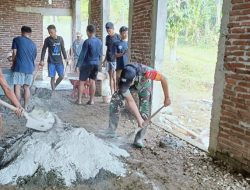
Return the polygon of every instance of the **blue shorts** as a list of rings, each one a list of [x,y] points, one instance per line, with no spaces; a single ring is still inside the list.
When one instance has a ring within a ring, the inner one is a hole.
[[[56,76],[56,72],[57,73],[59,77],[63,77],[64,75],[64,65],[62,63],[58,63],[54,64],[55,63],[49,63],[48,66],[48,76],[50,77],[54,77]]]
[[[106,65],[107,71],[115,71],[117,66],[116,62],[107,62],[107,67]]]
[[[26,85],[30,86],[32,84],[33,80],[33,75],[31,74],[27,74],[19,72],[14,72],[13,75],[13,81],[14,85]]]

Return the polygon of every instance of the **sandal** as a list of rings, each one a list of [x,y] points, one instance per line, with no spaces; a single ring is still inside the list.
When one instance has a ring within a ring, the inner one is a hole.
[[[75,102],[74,100],[74,104],[78,105],[82,105],[82,102],[79,102],[77,99]]]
[[[87,104],[90,105],[94,105],[94,102],[88,101]]]

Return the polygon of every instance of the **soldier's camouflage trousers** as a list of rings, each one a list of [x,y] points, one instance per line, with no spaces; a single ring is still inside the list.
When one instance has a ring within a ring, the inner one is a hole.
[[[125,99],[121,93],[117,92],[115,92],[112,96],[109,109],[109,130],[113,131],[113,132],[117,129],[119,121],[120,111],[124,106],[124,101]],[[150,81],[146,83],[145,82],[142,88],[138,91],[137,91],[139,99],[139,110],[141,115],[144,120],[148,118],[150,114],[150,104],[152,88],[151,86],[151,82]]]

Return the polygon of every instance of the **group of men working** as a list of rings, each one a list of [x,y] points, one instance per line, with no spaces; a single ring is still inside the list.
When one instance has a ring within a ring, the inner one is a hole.
[[[128,54],[128,45],[127,40],[128,28],[124,26],[120,28],[120,35],[115,33],[113,23],[109,22],[105,24],[107,33],[105,45],[107,46],[106,54],[103,63],[110,75],[110,85],[112,96],[110,104],[109,117],[109,126],[107,132],[113,135],[118,126],[120,109],[124,106],[124,100],[126,100],[128,106],[138,122],[138,126],[143,128],[143,124],[150,114],[150,102],[152,91],[152,79],[161,82],[165,98],[163,103],[166,107],[171,103],[169,95],[167,80],[163,75],[149,67],[139,63],[129,63]],[[81,45],[79,38],[73,46],[82,46],[81,50],[75,51],[75,69],[79,74],[79,79],[80,83],[77,103],[82,105],[82,91],[87,80],[90,80],[90,98],[87,104],[94,104],[95,88],[95,82],[102,57],[102,43],[100,39],[95,36],[95,26],[91,24],[87,26],[86,32],[88,37]],[[24,108],[27,109],[29,98],[29,88],[32,82],[33,73],[35,68],[36,47],[30,38],[31,31],[30,27],[23,26],[21,30],[21,36],[14,38],[12,46],[13,52],[13,64],[15,92],[17,99],[20,99],[20,87],[23,86],[25,91],[24,100]],[[63,39],[62,37],[56,34],[56,28],[53,24],[47,27],[49,35],[44,42],[41,55],[41,60],[39,64],[40,70],[44,65],[44,59],[47,48],[48,50],[48,75],[51,79],[51,87],[53,91],[63,79],[64,75],[64,66],[62,56],[68,62]],[[137,91],[139,99],[139,110],[131,93]],[[20,108],[20,103],[12,97],[14,105]],[[136,146],[140,147],[144,146],[142,142],[135,142]],[[55,80],[56,72],[59,77]]]

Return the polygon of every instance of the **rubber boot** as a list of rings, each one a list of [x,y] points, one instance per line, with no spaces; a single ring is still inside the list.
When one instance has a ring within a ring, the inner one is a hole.
[[[145,128],[140,129],[137,133],[134,140],[134,143],[133,143],[135,147],[139,148],[143,148],[144,146],[143,141],[144,139],[143,138],[146,132],[147,127],[143,127]]]
[[[105,131],[105,133],[104,131],[106,137],[111,138],[115,138],[117,137],[116,132],[116,130],[118,126],[119,118],[118,119],[117,115],[112,115],[109,120],[109,126]]]

